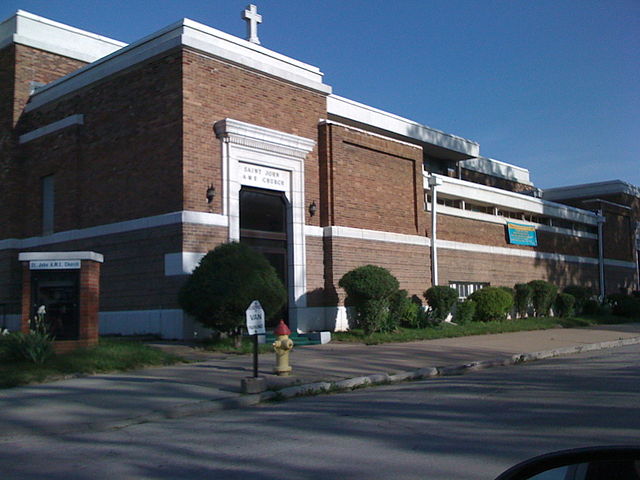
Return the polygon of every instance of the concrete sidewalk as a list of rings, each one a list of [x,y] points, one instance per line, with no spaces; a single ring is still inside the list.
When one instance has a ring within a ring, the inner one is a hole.
[[[240,388],[241,379],[252,374],[252,357],[211,353],[207,354],[198,353],[187,347],[165,347],[204,359],[196,363],[150,368],[138,371],[69,379],[45,384],[0,390],[0,440],[23,435],[45,435],[119,428],[135,423],[164,418],[172,418],[252,405],[277,395],[269,391],[260,395],[241,395]],[[260,373],[266,377],[270,388],[281,389],[278,396],[285,397],[342,387],[346,388],[378,381],[395,381],[454,373],[497,365],[503,365],[590,349],[610,348],[623,344],[640,343],[640,323],[573,329],[556,329],[371,346],[340,343],[294,348],[292,355],[293,377],[276,377],[271,374],[275,356],[267,353],[260,356]]]

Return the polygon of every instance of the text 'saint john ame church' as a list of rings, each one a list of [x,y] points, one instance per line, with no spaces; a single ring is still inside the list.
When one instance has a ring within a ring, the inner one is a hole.
[[[640,188],[618,180],[541,191],[531,183],[528,170],[479,155],[479,144],[333,94],[319,69],[259,45],[255,9],[246,13],[249,29],[246,41],[186,18],[129,45],[21,11],[0,24],[0,314],[3,325],[17,328],[23,308],[24,269],[37,268],[43,295],[63,295],[45,272],[54,264],[75,268],[85,261],[99,264],[99,313],[101,333],[157,333],[168,339],[193,336],[194,324],[177,305],[177,291],[205,253],[223,242],[241,241],[264,253],[286,283],[289,296],[288,324],[299,331],[345,329],[347,318],[339,278],[358,265],[375,264],[388,268],[408,292],[419,296],[433,284],[453,286],[462,298],[483,285],[509,285],[544,278],[562,287],[571,284],[590,286],[598,294],[638,289]]]

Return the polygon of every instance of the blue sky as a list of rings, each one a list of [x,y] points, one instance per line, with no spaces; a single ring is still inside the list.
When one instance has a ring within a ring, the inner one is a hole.
[[[541,188],[613,179],[620,179],[640,186],[640,0],[412,0],[255,0],[264,21],[258,33],[263,46],[319,67],[335,93],[480,143],[481,154],[530,169],[533,182]],[[18,9],[130,43],[185,16],[242,38],[246,27],[239,14],[250,1],[224,0],[192,1],[4,0],[0,4],[0,18],[5,19]]]

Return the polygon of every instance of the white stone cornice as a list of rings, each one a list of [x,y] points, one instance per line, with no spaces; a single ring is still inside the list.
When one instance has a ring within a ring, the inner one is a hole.
[[[244,146],[298,158],[303,158],[312,150],[315,145],[315,141],[310,139],[251,124],[228,118],[218,122],[214,125],[215,131],[218,137],[226,140],[231,143]]]
[[[0,23],[0,48],[11,43],[20,44],[86,62],[92,62],[126,46],[126,43],[92,33],[38,16],[19,9],[14,15]]]

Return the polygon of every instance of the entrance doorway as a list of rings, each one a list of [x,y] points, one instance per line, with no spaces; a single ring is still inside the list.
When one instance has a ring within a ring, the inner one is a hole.
[[[287,244],[288,240],[287,229],[288,225],[287,218],[287,202],[283,193],[257,188],[243,187],[240,191],[240,242],[249,246],[254,250],[263,254],[275,269],[288,293],[288,269],[289,265]],[[272,321],[266,324],[273,327],[279,319],[284,319],[288,324],[288,304],[285,304],[282,310]]]
[[[70,271],[66,270],[42,270],[40,271],[32,271],[32,304],[31,319],[35,317],[40,306],[44,306],[46,311],[46,320],[50,333],[58,340],[77,340],[79,336],[79,322],[78,301],[79,297],[78,282],[79,275],[77,270]]]

